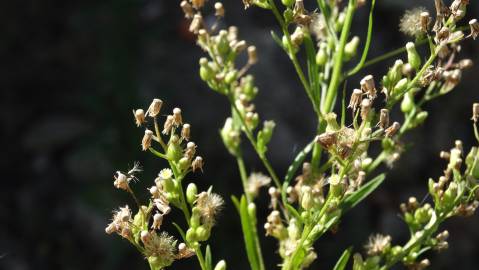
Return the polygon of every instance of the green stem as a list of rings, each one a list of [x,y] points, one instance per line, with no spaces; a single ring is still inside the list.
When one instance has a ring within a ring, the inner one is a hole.
[[[241,122],[243,129],[243,130],[258,156],[262,162],[264,166],[273,180],[273,181],[278,189],[281,189],[281,184],[279,178],[275,172],[265,154],[258,150],[256,139],[254,137],[252,132],[247,125],[245,120],[241,113],[237,107],[233,99],[230,96],[230,102],[233,109],[236,113]]]
[[[336,99],[337,93],[341,80],[343,64],[344,53],[344,49],[347,43],[356,7],[356,0],[350,0],[348,4],[345,22],[342,29],[341,34],[339,46],[337,47],[334,58],[334,62],[333,71],[331,79],[326,95],[325,101],[322,107],[322,114],[324,115],[332,111]],[[311,162],[314,172],[316,172],[320,162],[321,158],[322,151],[319,145],[315,145],[313,150],[313,154]],[[322,119],[319,125],[318,130],[318,135],[324,132],[326,128],[326,123],[324,119]]]

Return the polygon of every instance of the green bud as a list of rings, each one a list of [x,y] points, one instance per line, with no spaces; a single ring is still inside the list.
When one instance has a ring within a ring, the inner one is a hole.
[[[348,61],[355,56],[356,56],[360,40],[359,37],[355,36],[346,44],[344,51],[345,56],[344,54],[345,61]]]
[[[227,38],[228,33],[227,32],[226,30],[222,30],[221,32],[220,30],[218,37],[217,50],[220,54],[224,56],[228,53],[230,49],[229,42]]]
[[[395,246],[391,248],[391,256],[394,257],[399,256],[397,255],[401,254],[402,250],[402,247],[400,246]]]
[[[168,159],[168,160],[178,162],[182,156],[183,155],[182,150],[182,149],[179,143],[179,139],[177,135],[173,135],[170,139],[170,140],[167,147],[166,155]]]
[[[396,60],[395,64],[394,65],[389,71],[387,75],[387,79],[388,83],[387,85],[392,84],[389,86],[393,87],[402,77],[402,73],[403,61],[401,60]]]
[[[235,70],[231,70],[233,71],[229,71],[226,75],[225,78],[225,82],[226,84],[230,84],[234,82],[237,78],[237,76],[238,72]]]
[[[233,119],[230,117],[228,118],[227,118],[223,127],[220,132],[220,134],[224,144],[230,153],[234,156],[238,153],[240,142],[241,142],[240,137],[240,132],[235,128]]]
[[[421,224],[423,224],[429,221],[431,217],[431,216],[428,210],[424,207],[420,208],[419,208],[415,211],[414,216],[415,220]]]
[[[218,262],[215,267],[214,270],[226,270],[227,268],[226,262],[223,260],[222,260]]]
[[[182,157],[179,161],[178,163],[179,167],[182,170],[180,171],[184,171],[186,170],[190,167],[191,163],[189,159],[185,157]]]
[[[471,150],[471,153],[473,153],[474,157],[471,167],[471,174],[475,179],[479,179],[479,159],[477,147],[473,147]]]
[[[201,215],[200,211],[197,207],[193,207],[192,210],[192,214],[190,220],[190,225],[192,228],[196,228],[200,226],[201,224]]]
[[[431,178],[429,178],[428,183],[428,189],[430,194],[434,199],[436,196],[436,190],[434,188],[435,184],[436,184],[434,180]]]
[[[186,190],[186,194],[187,202],[191,205],[193,205],[196,200],[198,191],[197,188],[196,184],[192,183],[189,183]]]
[[[294,13],[292,9],[288,8],[284,11],[283,15],[286,23],[289,23],[293,21],[294,17]],[[292,0],[285,0],[288,1],[294,1]]]
[[[258,132],[257,139],[258,151],[262,153],[265,153],[267,149],[267,145],[270,141],[272,136],[275,125],[275,121],[265,121],[263,124],[263,128],[262,130]]]
[[[196,232],[194,228],[189,228],[186,233],[186,240],[191,243],[199,241],[198,240],[198,238]]]
[[[324,66],[326,63],[328,59],[327,48],[327,44],[323,42],[323,43],[320,44],[319,49],[316,55],[316,64],[320,66]]]
[[[173,263],[174,259],[173,257],[167,256],[150,256],[149,258],[148,256],[148,261],[151,268],[151,269],[158,270],[162,269],[169,266]]]
[[[213,79],[214,75],[214,74],[213,70],[209,67],[207,59],[203,57],[203,58],[200,59],[200,76],[202,80],[207,81]]]
[[[148,223],[146,220],[144,213],[144,211],[140,210],[135,215],[133,219],[133,225],[135,226],[131,226],[131,230],[132,234],[134,237],[135,242],[138,243],[140,242],[140,235],[141,231],[146,230],[148,230]]]
[[[291,218],[290,221],[289,225],[287,229],[288,231],[288,235],[290,239],[299,239],[301,235],[301,229],[299,225],[297,220],[295,218]]]
[[[247,75],[241,79],[241,83],[240,85],[242,92],[246,97],[248,101],[250,101],[255,98],[258,92],[258,88],[256,87],[255,86],[254,77],[251,75]]]
[[[408,58],[408,63],[418,72],[421,67],[421,58],[417,51],[413,42],[408,42],[406,45],[407,54]]]
[[[401,103],[401,111],[406,114],[410,112],[414,109],[415,106],[413,94],[411,92],[407,92],[403,97],[403,99]],[[406,86],[407,84],[407,79],[405,79],[406,81]],[[400,81],[401,83],[404,79]]]
[[[210,229],[206,228],[203,224],[195,229],[197,237],[199,242],[206,241],[210,236]]]
[[[365,269],[363,259],[360,253],[355,253],[353,257],[353,270],[363,270]]]
[[[394,87],[393,92],[393,94],[399,94],[404,93],[407,89],[408,83],[408,79],[406,78],[404,78],[398,81]]]
[[[313,207],[314,201],[312,196],[312,192],[311,187],[307,186],[303,186],[301,189],[301,207],[307,210],[311,209]]]
[[[458,191],[458,187],[456,183],[455,182],[451,182],[449,185],[449,186],[445,192],[444,193],[443,201],[444,205],[445,208],[449,208],[452,207],[457,196]]]
[[[303,211],[302,213],[301,211],[301,216],[302,220],[306,221],[307,220],[310,218],[310,213],[307,211]]]
[[[404,219],[407,224],[413,224],[414,222],[414,216],[410,213],[408,212],[404,214]]]
[[[342,11],[339,15],[337,20],[336,21],[335,26],[335,30],[339,32],[342,28],[344,24],[346,18],[346,14],[343,12]]]
[[[281,0],[282,4],[287,7],[291,7],[295,2],[295,0]]]
[[[416,126],[419,125],[423,124],[425,120],[426,120],[428,116],[428,112],[426,111],[421,111],[423,112],[418,113],[415,118],[414,123]]]

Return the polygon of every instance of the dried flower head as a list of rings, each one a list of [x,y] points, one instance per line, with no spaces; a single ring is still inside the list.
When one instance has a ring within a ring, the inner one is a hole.
[[[198,156],[193,160],[192,165],[192,171],[194,172],[198,170],[198,169],[202,172],[203,172],[203,168],[204,164],[203,158],[200,156]]]
[[[191,22],[189,27],[189,31],[194,33],[197,34],[199,33],[200,29],[202,29],[204,22],[203,23],[203,18],[201,14],[195,14]]]
[[[142,140],[142,150],[144,151],[148,150],[151,146],[151,144],[153,136],[153,132],[150,130],[146,129]]]
[[[132,213],[127,204],[125,207],[121,207],[113,213],[113,216],[112,221],[105,229],[106,233],[110,234],[115,232],[125,238],[129,238],[131,232],[130,229],[130,224],[132,220]]]
[[[197,200],[195,205],[200,211],[202,218],[203,223],[207,224],[211,226],[215,224],[215,219],[217,215],[222,209],[224,202],[223,198],[219,195],[215,193],[211,192],[201,192],[198,196]]]
[[[476,124],[479,119],[479,103],[474,103],[472,109],[472,116],[471,120],[473,120]]]
[[[134,120],[135,118],[135,124],[139,127],[146,122],[145,119],[145,113],[143,109],[136,109],[138,110],[133,110]]]
[[[349,102],[348,108],[352,108],[354,113],[355,110],[356,112],[357,107],[361,104],[362,96],[363,93],[362,92],[360,89],[354,89],[352,95],[351,93],[350,104]]]
[[[252,65],[257,63],[258,60],[257,55],[256,47],[254,46],[249,46],[247,50],[248,52],[248,64]]]
[[[153,217],[153,222],[151,226],[151,229],[154,229],[159,230],[162,224],[163,220],[163,215],[159,213],[156,213]]]
[[[368,116],[371,109],[372,103],[370,99],[365,98],[365,99],[362,100],[361,105],[361,119],[364,121],[366,121]]]
[[[179,108],[174,108],[173,111],[173,124],[177,127],[183,123],[181,112],[181,109]]]
[[[181,133],[181,138],[184,140],[189,141],[190,138],[191,128],[190,124],[185,123],[182,128]]]
[[[428,11],[427,10],[427,9],[423,7],[419,7],[409,10],[407,10],[401,19],[399,27],[400,27],[400,31],[407,35],[414,37],[419,37],[423,35],[424,34],[422,20],[423,20],[421,14]]]
[[[269,185],[271,181],[271,178],[263,174],[258,172],[254,172],[248,177],[247,186],[247,192],[253,196],[255,198],[258,194],[259,190],[261,187]]]
[[[188,246],[184,243],[180,243],[178,246],[178,250],[177,259],[180,259],[187,258],[191,257],[195,255],[195,251],[193,249],[186,247]]]
[[[470,29],[470,36],[475,40],[479,35],[479,21],[476,19],[471,19],[473,20],[469,21]]]
[[[117,171],[115,176],[114,177],[115,181],[114,182],[114,186],[119,189],[126,190],[130,189],[129,188],[129,181],[128,176],[119,171]]]
[[[372,256],[381,255],[390,247],[391,243],[391,238],[392,237],[379,234],[378,234],[370,236],[370,237],[367,244],[365,246],[366,252],[367,250],[368,255]]]
[[[146,115],[152,117],[156,117],[160,112],[162,107],[163,101],[160,99],[154,99],[150,105],[146,113]]]
[[[361,89],[362,90],[366,93],[367,93],[369,99],[373,100],[377,95],[376,87],[375,86],[374,78],[372,75],[368,75],[365,77],[360,81]]]
[[[180,7],[181,7],[185,15],[185,18],[189,19],[193,18],[194,14],[194,12],[193,7],[188,3],[189,2],[185,0],[180,3]]]
[[[378,125],[380,128],[385,129],[389,126],[389,110],[387,109],[381,109],[380,114],[380,119]]]
[[[168,134],[170,133],[174,123],[174,117],[172,115],[168,115],[165,121],[162,133],[166,135],[170,135]]]
[[[141,234],[141,239],[144,245],[145,250],[144,253],[146,257],[155,257],[155,265],[159,266],[159,270],[172,264],[176,257],[176,241],[173,236],[168,235],[168,233],[162,231],[160,235],[153,231],[148,232],[143,230]]]
[[[398,122],[394,122],[392,125],[385,130],[385,136],[387,137],[391,137],[395,135],[400,128],[400,124]]]
[[[215,16],[220,17],[224,17],[225,13],[225,10],[223,4],[221,2],[217,2],[214,4],[215,12]]]

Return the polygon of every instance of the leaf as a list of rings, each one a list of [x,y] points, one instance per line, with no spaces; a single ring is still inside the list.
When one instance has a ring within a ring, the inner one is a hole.
[[[354,207],[358,204],[368,196],[381,185],[385,178],[385,174],[381,174],[376,177],[364,185],[359,189],[346,198],[344,200],[342,204],[343,211],[345,212]]]
[[[256,246],[254,225],[249,216],[248,211],[248,204],[246,199],[244,194],[239,201],[235,196],[232,196],[232,200],[236,207],[238,211],[240,216],[243,233],[246,251],[249,263],[252,270],[258,270],[265,269],[261,265],[258,252],[258,247]]]
[[[286,190],[299,167],[301,166],[304,161],[306,157],[311,151],[313,147],[314,143],[314,141],[305,146],[305,147],[302,151],[298,153],[293,162],[289,167],[287,171],[286,175],[284,179],[282,191],[283,195],[283,201],[285,201],[286,197]]]
[[[206,267],[208,270],[212,270],[213,269],[212,262],[212,258],[211,249],[209,245],[207,245],[206,250],[205,257],[205,261]]]
[[[349,247],[348,249],[344,251],[334,267],[333,270],[344,270],[348,262],[351,255],[352,249],[352,247]]]
[[[177,223],[173,222],[173,224],[180,234],[183,240],[186,242],[186,235],[184,231]]]

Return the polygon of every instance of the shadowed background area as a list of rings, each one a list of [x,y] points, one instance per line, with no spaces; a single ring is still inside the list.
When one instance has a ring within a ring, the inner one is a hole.
[[[229,197],[241,194],[241,185],[234,161],[223,147],[218,132],[229,110],[226,100],[207,88],[198,77],[198,61],[202,53],[187,30],[188,24],[183,18],[177,1],[166,0],[52,1],[3,1],[0,6],[0,110],[2,153],[0,164],[2,179],[0,190],[0,269],[24,270],[33,269],[148,269],[146,262],[129,244],[118,237],[105,235],[104,229],[110,218],[112,209],[133,201],[125,194],[113,188],[113,173],[118,170],[125,170],[139,160],[145,169],[134,188],[146,198],[146,189],[165,164],[139,149],[143,130],[134,126],[131,110],[139,107],[146,108],[154,97],[165,100],[164,114],[176,106],[182,107],[184,117],[192,126],[192,136],[206,162],[205,174],[196,174],[190,177],[204,190],[211,184],[226,200],[226,208],[213,232],[211,242],[214,260],[226,259],[230,269],[248,269],[238,217]],[[421,200],[427,193],[427,177],[438,177],[445,165],[438,157],[439,151],[451,149],[454,139],[462,138],[467,149],[474,143],[470,118],[471,103],[479,100],[477,77],[479,70],[477,66],[464,73],[462,84],[451,93],[426,106],[431,115],[425,124],[412,132],[404,139],[414,144],[390,172],[385,184],[363,204],[345,216],[337,233],[327,235],[316,247],[319,258],[311,269],[330,269],[345,248],[353,245],[359,252],[371,232],[391,233],[395,242],[404,243],[408,236],[407,228],[398,216],[398,205],[412,195]],[[276,169],[282,176],[295,154],[311,139],[316,125],[309,103],[288,59],[272,40],[268,32],[278,29],[271,14],[255,7],[245,11],[240,0],[226,2],[226,25],[239,25],[240,37],[257,46],[260,62],[252,70],[260,90],[256,103],[262,119],[274,119],[278,124],[268,153]],[[463,269],[478,269],[479,215],[468,219],[458,218],[444,224],[451,234],[450,249],[440,254],[431,253],[432,269],[451,269],[458,265]],[[399,19],[404,10],[414,5],[424,5],[432,11],[432,1],[414,1],[378,0],[371,56],[376,56],[405,44],[407,38],[397,32]],[[262,243],[268,269],[274,269],[279,261],[274,240],[265,237]],[[348,82],[355,86],[361,77],[370,73],[379,76],[395,61],[391,59],[362,72]],[[364,7],[356,17],[353,30],[364,40],[368,10]],[[463,46],[463,56],[479,62],[477,42],[466,41]],[[265,170],[247,146],[246,157],[248,168],[259,171]],[[199,269],[194,258],[175,263],[172,269]],[[260,224],[266,218],[268,201],[258,200]],[[479,4],[472,0],[467,17],[479,15]],[[173,214],[166,217],[165,224],[182,217]],[[175,229],[167,225],[166,229],[173,233]]]

